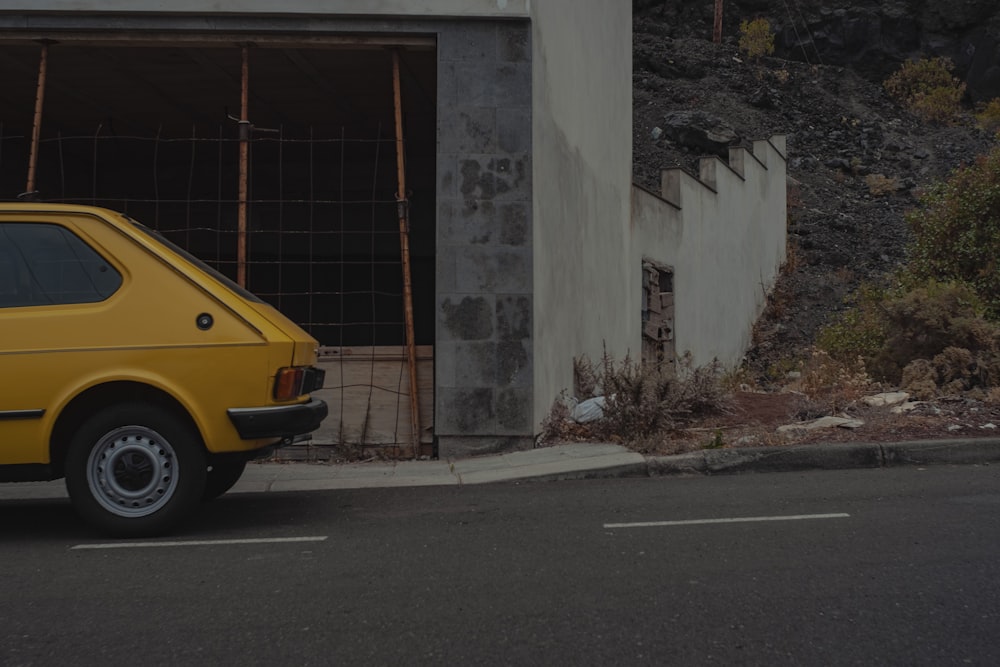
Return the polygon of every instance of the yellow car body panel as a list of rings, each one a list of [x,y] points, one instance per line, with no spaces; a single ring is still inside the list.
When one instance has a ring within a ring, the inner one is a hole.
[[[280,402],[272,396],[275,375],[280,368],[315,364],[317,341],[271,306],[248,298],[177,251],[140,229],[128,218],[107,210],[80,206],[36,204],[0,204],[0,225],[39,224],[61,226],[85,242],[121,275],[121,286],[105,300],[94,303],[0,307],[0,464],[50,464],[54,426],[67,407],[86,391],[122,381],[151,388],[171,397],[190,415],[209,453],[248,452],[279,442],[284,435],[256,438],[241,434],[227,411],[234,409],[265,409],[310,402],[308,393]],[[206,315],[212,322],[204,327]]]

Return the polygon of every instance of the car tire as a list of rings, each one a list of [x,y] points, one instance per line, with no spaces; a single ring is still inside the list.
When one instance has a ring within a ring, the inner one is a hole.
[[[111,535],[123,537],[138,537],[159,535],[168,531],[197,506],[205,489],[207,473],[207,462],[201,438],[191,426],[171,412],[152,404],[123,404],[110,407],[94,415],[81,426],[71,440],[65,466],[66,487],[77,511],[87,521]]]
[[[226,493],[237,483],[244,471],[248,461],[244,459],[228,459],[220,460],[211,461],[211,468],[208,472],[202,498],[205,501],[210,501]]]

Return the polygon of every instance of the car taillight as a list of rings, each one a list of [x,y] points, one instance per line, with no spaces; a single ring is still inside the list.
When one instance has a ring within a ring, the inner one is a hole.
[[[274,396],[275,400],[281,401],[294,399],[303,393],[302,390],[304,375],[304,369],[299,367],[281,368],[276,375],[274,386]]]
[[[292,400],[300,396],[322,388],[325,377],[325,371],[317,368],[309,367],[286,367],[278,370],[275,378],[273,395],[276,401]]]

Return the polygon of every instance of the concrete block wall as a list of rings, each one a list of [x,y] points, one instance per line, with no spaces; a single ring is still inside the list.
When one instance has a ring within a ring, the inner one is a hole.
[[[786,254],[786,149],[784,136],[754,142],[752,153],[738,147],[731,150],[728,162],[715,157],[701,159],[698,178],[680,169],[664,170],[660,194],[632,187],[633,255],[636,290],[641,289],[641,263],[644,257],[674,269],[675,317],[675,342],[678,355],[689,351],[696,366],[717,359],[728,367],[738,364],[749,347],[754,323],[762,312]]]
[[[435,426],[439,457],[453,457],[530,447],[533,440],[532,412],[532,214],[531,31],[529,21],[466,21],[447,24],[438,35],[438,204],[435,369]]]

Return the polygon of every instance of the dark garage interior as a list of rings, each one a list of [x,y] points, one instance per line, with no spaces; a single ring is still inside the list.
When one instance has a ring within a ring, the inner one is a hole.
[[[327,347],[400,345],[405,342],[400,212],[407,213],[416,345],[433,345],[436,154],[436,54],[433,37],[234,37],[209,41],[168,35],[136,41],[55,34],[54,41],[0,40],[0,62],[5,84],[0,91],[0,198],[90,204],[119,210],[153,228],[234,279],[244,275],[246,286],[293,319]],[[398,186],[394,52],[398,55],[406,205],[397,203]],[[244,252],[240,260],[241,143],[245,146]],[[34,172],[29,169],[38,107],[41,111]],[[38,99],[40,72],[44,84],[41,105]],[[246,92],[246,122],[240,123]]]

